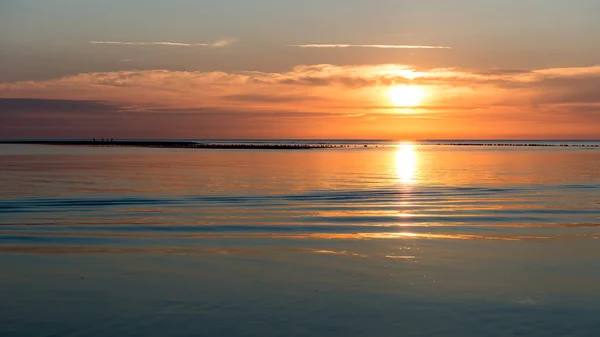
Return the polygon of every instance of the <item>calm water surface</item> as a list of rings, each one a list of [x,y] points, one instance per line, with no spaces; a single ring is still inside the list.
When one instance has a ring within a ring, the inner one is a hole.
[[[469,147],[376,143],[378,147],[312,150],[193,150],[15,145],[0,145],[0,335],[5,336],[395,336],[600,336],[600,149]]]

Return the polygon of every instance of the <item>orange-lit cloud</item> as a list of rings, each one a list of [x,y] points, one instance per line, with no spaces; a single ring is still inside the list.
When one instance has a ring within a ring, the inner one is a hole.
[[[161,114],[199,114],[225,125],[235,122],[238,128],[251,127],[260,135],[282,137],[264,130],[280,129],[283,135],[292,137],[340,137],[391,138],[400,132],[410,138],[453,138],[528,137],[532,138],[563,137],[596,137],[600,135],[600,67],[568,68],[529,70],[469,70],[453,68],[435,69],[420,69],[405,65],[341,66],[324,64],[298,66],[286,72],[211,72],[150,70],[85,73],[51,80],[4,83],[0,84],[0,97],[96,102],[89,108],[83,106],[78,110],[83,114],[88,108],[99,113],[138,112]],[[421,103],[409,109],[399,109],[391,103],[386,91],[397,85],[418,86],[427,94]],[[97,102],[108,105],[108,108],[98,109]],[[304,118],[307,124],[303,127],[296,122]],[[30,108],[39,111],[42,102]],[[392,121],[402,119],[401,125]],[[320,133],[314,134],[317,125]]]
[[[418,85],[428,92],[428,99],[420,108],[434,111],[447,110],[453,107],[466,107],[481,108],[499,106],[523,107],[544,104],[600,104],[600,67],[550,69],[527,71],[471,71],[455,69],[417,69],[404,65],[350,66],[325,65],[298,66],[284,73],[247,72],[234,73],[154,70],[86,73],[50,80],[7,83],[0,84],[0,91],[3,97],[15,97],[104,100],[111,101],[131,101],[150,106],[188,108],[213,106],[226,107],[242,101],[245,106],[253,102],[258,109],[266,105],[284,105],[285,110],[298,108],[289,106],[289,102],[305,102],[304,108],[317,108],[370,109],[391,107],[385,96],[385,89],[397,85]]]

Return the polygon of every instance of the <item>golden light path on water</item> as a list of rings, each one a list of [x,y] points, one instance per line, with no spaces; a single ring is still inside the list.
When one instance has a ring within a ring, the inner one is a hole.
[[[396,173],[398,178],[400,182],[408,184],[416,183],[415,177],[417,169],[417,165],[418,161],[416,149],[414,144],[410,143],[403,143],[399,145],[399,146],[397,151],[395,155]]]
[[[395,155],[395,169],[398,182],[406,186],[410,186],[416,183],[415,177],[417,169],[417,152],[414,144],[410,143],[403,143],[398,146]],[[414,213],[407,209],[411,208],[410,202],[403,200],[399,200],[399,204],[401,210],[396,213],[397,217],[408,218],[413,217]],[[411,233],[405,233],[408,238]]]

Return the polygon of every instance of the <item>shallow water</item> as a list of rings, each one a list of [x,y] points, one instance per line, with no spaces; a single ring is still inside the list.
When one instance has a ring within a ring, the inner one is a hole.
[[[189,335],[374,336],[425,335],[464,336],[469,335],[600,336],[600,159],[600,149],[472,147],[379,143],[368,146],[300,151],[238,150],[206,150],[0,145],[0,298],[0,336],[103,336],[108,334],[140,336]]]

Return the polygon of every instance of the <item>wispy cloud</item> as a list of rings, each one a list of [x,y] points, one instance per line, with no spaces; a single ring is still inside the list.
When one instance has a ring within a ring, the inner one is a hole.
[[[369,48],[392,49],[452,49],[451,47],[445,46],[439,46],[417,45],[394,45],[372,44],[301,44],[299,45],[288,45],[289,47],[310,48]]]
[[[156,42],[135,42],[113,41],[90,41],[91,44],[100,44],[123,45],[160,45],[165,46],[188,47],[223,47],[228,46],[232,44],[237,40],[233,39],[224,39],[209,43],[193,43],[171,42],[162,41]]]

